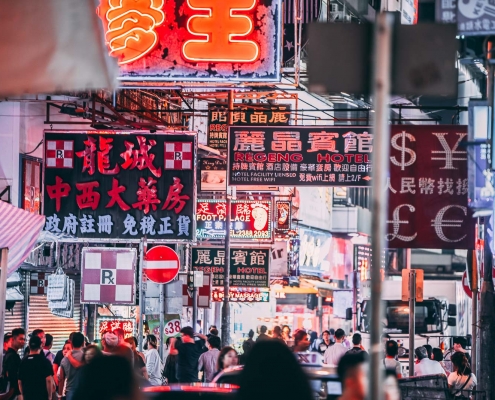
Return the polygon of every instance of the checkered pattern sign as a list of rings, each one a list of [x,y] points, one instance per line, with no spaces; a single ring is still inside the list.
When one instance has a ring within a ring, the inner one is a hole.
[[[211,301],[212,279],[212,274],[203,274],[203,286],[198,288],[198,308],[210,308]],[[179,274],[179,278],[182,282],[182,287],[183,307],[193,307],[193,302],[192,298],[188,293],[187,278],[187,274]]]
[[[84,248],[82,252],[81,291],[81,303],[98,304],[135,304],[135,297],[136,287],[135,283],[137,254],[135,249]]]
[[[47,140],[46,143],[46,152],[45,154],[46,168],[65,168],[72,169],[74,166],[74,141],[70,140]]]
[[[165,157],[164,170],[188,170],[193,168],[194,150],[191,142],[167,142],[165,144],[164,159]]]
[[[47,274],[43,273],[31,273],[30,278],[30,294],[35,295],[45,295],[47,294],[48,282]]]

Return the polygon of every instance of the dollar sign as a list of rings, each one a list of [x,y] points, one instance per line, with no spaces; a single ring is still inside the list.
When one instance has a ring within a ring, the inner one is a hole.
[[[405,142],[406,138],[413,142],[415,141],[415,137],[412,135],[403,131],[393,136],[391,140],[391,144],[393,148],[400,151],[401,153],[400,161],[397,160],[395,156],[389,158],[394,165],[400,166],[402,170],[411,165],[416,161],[416,153],[411,149],[407,148]],[[407,152],[410,156],[410,158],[406,163],[405,156]],[[401,139],[401,145],[397,144],[399,139]]]

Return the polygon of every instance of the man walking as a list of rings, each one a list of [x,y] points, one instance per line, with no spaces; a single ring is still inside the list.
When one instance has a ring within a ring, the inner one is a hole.
[[[43,352],[46,358],[53,364],[55,358],[55,354],[52,353],[51,350],[53,343],[53,336],[49,334],[45,334],[45,344],[43,347]]]
[[[32,335],[29,341],[29,346],[30,350],[29,355],[22,360],[19,368],[18,381],[20,393],[24,400],[51,400],[54,386],[52,365],[45,355],[40,353],[42,350],[42,341],[38,335]]]
[[[352,338],[352,342],[353,346],[348,352],[348,353],[353,354],[363,352],[367,353],[362,346],[362,338],[360,334],[359,333],[355,333]]]
[[[343,356],[348,350],[343,344],[345,337],[345,333],[343,329],[337,329],[335,333],[335,344],[327,349],[324,354],[324,363],[328,365],[336,368],[340,360]]]
[[[18,375],[19,367],[21,363],[21,359],[18,353],[20,349],[24,348],[26,340],[25,331],[21,328],[17,328],[12,331],[12,337],[10,342],[10,346],[7,350],[4,357],[3,362],[2,374],[9,383],[9,387],[4,399],[7,400],[13,398],[20,394],[18,382]]]
[[[217,371],[217,363],[220,352],[221,341],[218,336],[211,336],[207,341],[207,345],[208,351],[204,353],[199,357],[198,368],[199,371],[204,370],[204,382],[209,383],[213,380]]]
[[[260,328],[260,333],[257,338],[256,341],[256,342],[260,342],[265,340],[269,340],[272,338],[266,334],[267,330],[267,327],[264,325],[263,324]]]
[[[73,335],[72,344],[72,350],[70,353],[71,357],[68,356],[63,359],[60,366],[59,396],[63,396],[64,385],[65,387],[67,400],[73,400],[76,378],[77,375],[80,371],[80,367],[83,361],[83,353],[82,349],[84,344],[84,336],[81,332],[77,332]]]
[[[446,375],[445,371],[439,362],[429,359],[427,350],[422,346],[415,349],[415,354],[419,361],[419,363],[414,366],[414,376],[418,376],[431,375],[441,374]]]
[[[198,366],[199,358],[203,351],[202,349],[205,341],[207,339],[205,335],[199,334],[195,334],[192,327],[188,326],[180,329],[182,344],[173,339],[169,355],[178,355],[177,368],[177,378],[180,383],[189,383],[198,381]],[[199,337],[202,340],[195,341],[195,336]]]

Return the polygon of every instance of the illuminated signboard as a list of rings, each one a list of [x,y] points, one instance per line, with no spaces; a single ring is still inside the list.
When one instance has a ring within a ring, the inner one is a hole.
[[[247,302],[251,303],[258,302],[269,302],[269,289],[261,288],[230,288],[229,293],[229,302]],[[224,288],[214,288],[212,292],[212,298],[214,302],[222,302],[224,298]]]
[[[68,132],[63,131],[47,131],[44,138],[45,152],[44,175],[44,214],[46,218],[45,230],[81,238],[116,239],[137,240],[145,236],[150,240],[193,241],[195,232],[195,218],[194,214],[196,162],[196,135],[190,134],[121,132],[103,131]]]
[[[269,287],[269,268],[270,258],[269,249],[265,248],[247,249],[249,248],[230,248],[230,285],[233,287]],[[213,286],[223,286],[225,274],[225,249],[221,248],[201,247],[194,247],[192,253],[192,266],[193,270],[202,271],[206,274],[213,274]]]
[[[113,331],[117,329],[123,329],[125,338],[129,337],[134,336],[135,332],[135,326],[136,324],[135,319],[122,318],[116,317],[109,317],[107,318],[98,318],[97,322],[98,330],[98,335],[101,339],[101,335],[106,331]]]
[[[231,238],[240,239],[271,239],[271,201],[265,201],[237,200],[231,202],[231,225],[230,234]],[[203,239],[209,238],[214,239],[220,239],[225,237],[226,231],[226,202],[222,200],[197,200],[196,229],[197,237]]]
[[[287,231],[291,229],[291,201],[276,201],[276,229],[280,231]]]
[[[179,80],[254,81],[279,81],[281,60],[281,0],[179,0],[175,1],[155,0],[101,0],[97,12],[102,21],[107,45],[110,55],[117,58],[121,69],[121,79],[128,80],[175,81]]]
[[[236,127],[229,127],[229,152],[228,179],[229,185],[239,187],[246,185],[315,186],[370,186],[372,177],[371,157],[373,146],[373,139],[368,127],[302,126],[268,127]]]

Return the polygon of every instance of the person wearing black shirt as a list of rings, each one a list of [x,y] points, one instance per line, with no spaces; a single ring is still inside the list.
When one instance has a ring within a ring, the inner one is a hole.
[[[20,392],[24,400],[51,400],[54,386],[52,365],[45,355],[40,353],[42,346],[42,341],[40,337],[33,335],[29,341],[29,345],[30,351],[29,355],[22,360],[19,369],[18,379]]]
[[[177,367],[177,378],[180,383],[185,383],[198,382],[198,363],[200,355],[204,352],[203,349],[204,344],[207,337],[201,334],[194,334],[193,327],[185,327],[180,330],[182,342],[180,344],[174,340],[172,342],[170,354],[178,356]],[[198,337],[201,339],[196,341],[194,337]]]
[[[17,328],[12,331],[12,338],[10,347],[5,354],[3,361],[3,367],[2,369],[4,377],[9,381],[9,390],[4,398],[7,400],[20,394],[18,383],[18,375],[19,367],[21,363],[21,359],[18,353],[20,349],[24,348],[26,340],[25,331],[21,328]]]

